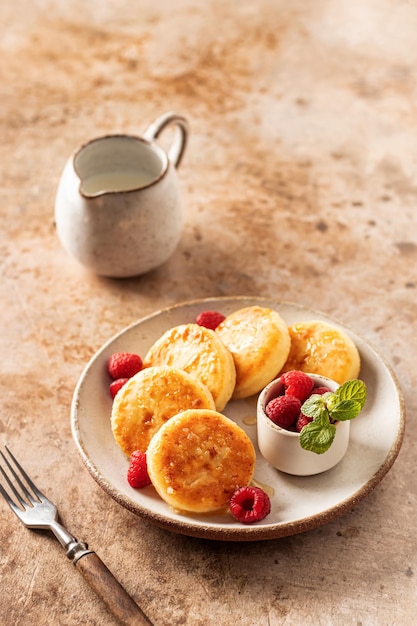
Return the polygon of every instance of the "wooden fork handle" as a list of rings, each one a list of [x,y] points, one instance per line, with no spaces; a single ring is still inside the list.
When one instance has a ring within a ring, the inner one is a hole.
[[[92,588],[103,601],[115,617],[125,626],[148,626],[152,624],[146,616],[94,551],[86,551],[78,559],[74,560],[75,566],[80,572]]]

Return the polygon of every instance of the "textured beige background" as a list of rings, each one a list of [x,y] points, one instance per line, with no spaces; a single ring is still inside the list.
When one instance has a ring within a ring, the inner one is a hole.
[[[416,402],[417,120],[417,5],[396,0],[315,0],[204,1],[4,0],[0,6],[0,252],[1,256],[0,307],[0,443],[8,442],[37,480],[59,504],[63,519],[78,538],[88,540],[158,626],[263,625],[377,626],[413,624],[416,602],[416,440],[414,430]],[[154,527],[123,510],[100,489],[85,470],[70,436],[69,410],[73,389],[88,359],[113,334],[144,315],[172,303],[213,295],[264,295],[297,302],[335,316],[373,344],[394,368],[402,384],[410,424],[399,459],[379,487],[349,514],[309,533],[280,540],[242,545],[204,541],[174,535]],[[119,281],[95,277],[67,257],[56,238],[53,219],[54,194],[63,164],[74,148],[87,139],[109,131],[142,132],[156,116],[169,109],[185,114],[193,132],[180,175],[187,214],[181,245],[168,263],[145,277]],[[0,624],[13,625],[109,626],[115,623],[51,538],[26,531],[2,504],[0,508]]]

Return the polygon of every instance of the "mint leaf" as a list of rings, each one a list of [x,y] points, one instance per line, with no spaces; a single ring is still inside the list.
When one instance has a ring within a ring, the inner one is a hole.
[[[365,403],[367,392],[365,383],[361,380],[353,379],[355,380],[350,380],[341,385],[334,393],[334,401],[339,402],[346,400],[353,400],[359,403],[361,411]]]
[[[362,381],[355,379],[343,383],[335,392],[331,392],[321,395],[313,393],[303,404],[301,408],[302,413],[314,420],[302,428],[300,435],[300,444],[302,448],[320,454],[325,453],[330,447],[336,434],[336,427],[329,421],[344,421],[353,419],[359,414],[365,404],[367,391],[366,386]]]
[[[309,397],[303,404],[301,409],[303,414],[313,419],[320,418],[322,414],[326,409],[325,402],[322,395],[317,394]]]
[[[360,412],[365,404],[367,391],[366,386],[362,381],[356,379],[345,382],[337,389],[329,400],[327,406],[332,420],[343,421],[354,419]]]
[[[329,449],[334,439],[336,432],[336,427],[332,424],[329,423],[326,425],[314,421],[304,426],[300,434],[300,444],[303,449],[314,452],[321,455]]]
[[[336,421],[345,421],[353,419],[358,415],[361,410],[361,406],[360,403],[354,400],[343,400],[336,404],[334,408],[330,412],[331,418]]]

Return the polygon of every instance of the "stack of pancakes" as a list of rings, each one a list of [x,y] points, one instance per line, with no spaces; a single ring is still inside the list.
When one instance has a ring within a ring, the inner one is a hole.
[[[206,512],[226,507],[234,490],[252,481],[255,465],[255,452],[252,442],[241,428],[221,413],[230,399],[240,399],[255,395],[281,372],[296,369],[329,377],[340,383],[358,376],[360,365],[359,353],[353,341],[342,331],[322,321],[300,322],[288,327],[276,310],[252,305],[231,313],[214,331],[194,323],[180,325],[166,331],[150,348],[144,359],[144,369],[129,380],[118,392],[113,403],[111,421],[114,438],[125,454],[129,455],[135,450],[146,451],[149,475],[158,494],[175,509],[192,512]]]

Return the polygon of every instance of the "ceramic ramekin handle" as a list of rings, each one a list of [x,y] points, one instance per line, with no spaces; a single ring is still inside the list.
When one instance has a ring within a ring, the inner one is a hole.
[[[153,141],[159,136],[164,129],[171,125],[175,125],[175,132],[171,146],[168,151],[168,158],[177,169],[180,164],[188,141],[189,129],[188,122],[184,117],[174,113],[168,112],[157,118],[147,129],[144,134],[146,140]]]

